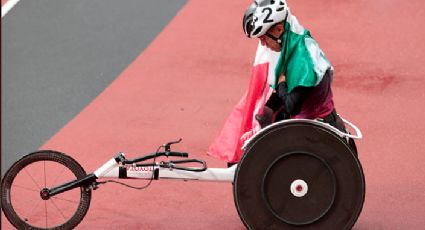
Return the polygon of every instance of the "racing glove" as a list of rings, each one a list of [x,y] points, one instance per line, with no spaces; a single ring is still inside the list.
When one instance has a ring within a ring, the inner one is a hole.
[[[259,123],[261,127],[262,128],[263,128],[269,125],[273,122],[273,110],[267,106],[265,106],[263,112],[263,114],[259,114],[255,115],[255,118]]]

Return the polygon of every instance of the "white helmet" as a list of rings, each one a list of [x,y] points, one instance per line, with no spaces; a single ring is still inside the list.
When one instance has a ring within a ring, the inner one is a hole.
[[[250,37],[259,37],[263,35],[274,25],[285,20],[288,14],[288,8],[285,0],[255,0],[248,8],[245,13],[243,20],[243,28],[246,36]]]

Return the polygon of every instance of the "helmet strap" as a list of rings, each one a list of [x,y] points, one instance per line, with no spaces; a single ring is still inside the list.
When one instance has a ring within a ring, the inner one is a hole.
[[[279,37],[276,37],[268,32],[267,32],[264,34],[276,42],[281,46],[282,46],[282,39],[280,37],[282,36],[283,32],[282,33]],[[286,17],[284,21],[283,20],[283,25],[285,25],[284,22],[286,21]]]
[[[280,45],[282,44],[282,40],[280,38],[276,37],[273,35],[267,32],[266,33],[265,35],[267,36],[276,42]]]

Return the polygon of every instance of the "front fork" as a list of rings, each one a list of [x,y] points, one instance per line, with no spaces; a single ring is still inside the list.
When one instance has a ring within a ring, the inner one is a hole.
[[[47,189],[49,188],[44,188],[40,191],[40,195],[43,200],[47,200],[53,196],[64,192],[78,187],[88,187],[94,183],[95,183],[97,178],[95,174],[92,173],[83,178],[71,181],[53,188]]]
[[[82,178],[74,180],[52,188],[43,188],[40,192],[40,196],[43,200],[47,200],[56,195],[75,188],[80,187],[85,187],[90,189],[90,186],[94,186],[91,188],[96,188],[96,179],[102,177],[106,174],[112,169],[118,166],[121,161],[122,163],[125,159],[123,153],[119,153],[115,157],[111,159],[93,173],[89,174]]]

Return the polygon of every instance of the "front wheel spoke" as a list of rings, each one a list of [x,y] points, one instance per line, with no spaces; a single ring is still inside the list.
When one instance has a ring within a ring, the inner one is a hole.
[[[43,161],[44,175],[44,186],[46,189],[46,180],[47,182],[46,175],[46,161]]]
[[[38,199],[35,205],[29,213],[28,218],[24,218],[27,220],[25,221],[28,221],[30,216],[33,216],[33,214],[36,209],[42,200],[40,199],[39,201]]]
[[[53,185],[56,184],[57,179],[62,175],[65,170],[66,169],[68,168],[64,167],[63,167],[60,173],[58,173],[56,177],[51,184]]]
[[[56,197],[51,197],[51,199],[59,200],[68,202],[76,204],[79,204],[79,201],[72,200]]]
[[[61,211],[53,200],[54,199],[50,199],[50,200],[52,204],[61,215],[62,216],[65,221],[66,219],[66,218],[62,211]]]
[[[46,228],[48,228],[48,222],[47,207],[47,202],[44,202],[45,210],[45,220]]]
[[[41,188],[37,183],[35,180],[27,170],[28,169],[24,168],[25,173],[26,173],[37,187],[41,190]]]
[[[14,187],[22,189],[36,192],[40,192],[40,190],[29,188],[24,186],[18,185],[13,184],[12,187]]]

